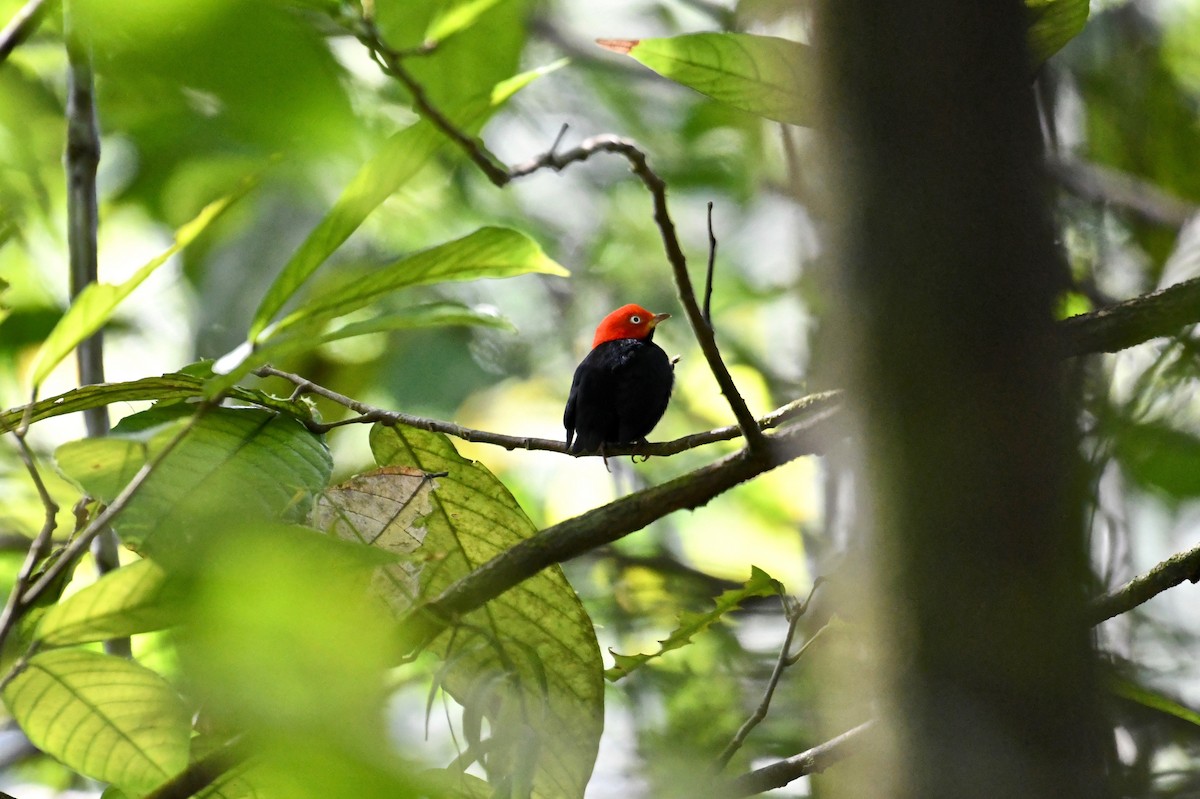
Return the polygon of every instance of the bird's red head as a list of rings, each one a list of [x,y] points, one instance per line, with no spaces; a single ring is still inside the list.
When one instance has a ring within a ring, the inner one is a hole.
[[[614,311],[604,318],[597,328],[593,342],[593,348],[605,342],[626,338],[643,339],[650,337],[658,323],[670,317],[668,313],[654,314],[635,304],[628,304]]]

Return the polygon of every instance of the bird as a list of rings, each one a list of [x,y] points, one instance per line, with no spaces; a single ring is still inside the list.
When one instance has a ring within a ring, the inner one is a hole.
[[[608,314],[597,327],[591,350],[575,370],[563,418],[568,451],[575,455],[599,451],[603,455],[605,446],[642,443],[662,417],[668,405],[674,381],[674,368],[666,353],[652,341],[656,326],[669,317],[668,313],[655,314],[636,304],[627,304]]]

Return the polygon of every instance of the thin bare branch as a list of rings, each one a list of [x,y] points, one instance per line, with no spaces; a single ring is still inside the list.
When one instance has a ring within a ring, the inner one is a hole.
[[[254,371],[260,377],[272,376],[287,380],[296,386],[293,397],[309,394],[322,397],[356,412],[359,416],[330,423],[304,422],[311,432],[320,433],[351,424],[398,424],[453,436],[462,440],[499,446],[509,450],[523,449],[571,454],[562,440],[515,436],[468,428],[452,422],[427,418],[371,406],[314,383],[298,375],[280,370],[268,365]],[[609,457],[629,455],[648,456],[668,456],[701,446],[738,437],[742,433],[738,426],[727,426],[686,436],[666,442],[606,448],[605,455]],[[829,391],[812,394],[795,400],[754,421],[759,430],[774,428],[801,417],[812,419],[818,416],[831,415],[841,405],[841,391]]]
[[[739,776],[728,785],[715,791],[714,795],[724,798],[751,796],[786,785],[802,776],[820,772],[851,754],[863,741],[867,733],[874,725],[875,721],[868,721],[826,742],[794,756]]]
[[[766,718],[773,696],[785,669],[797,662],[800,652],[794,659],[789,653],[798,625],[808,608],[817,589],[823,581],[819,578],[814,583],[805,601],[787,612],[789,621],[782,646],[760,702],[751,715],[740,727],[722,752],[718,756],[715,764],[717,772],[723,769],[742,746],[752,730]],[[801,648],[802,653],[821,631]],[[785,611],[788,605],[785,597]]]
[[[39,27],[47,9],[46,0],[29,0],[10,20],[8,24],[0,32],[0,64],[7,60],[12,51],[31,36]]]
[[[152,474],[213,406],[212,401],[197,406],[196,411],[179,432],[165,443],[163,447],[148,460],[107,507],[91,521],[65,549],[59,557],[20,598],[21,608],[28,607],[38,600],[69,569],[73,568],[76,562],[97,535],[111,525],[112,521],[123,511]]]
[[[713,202],[709,201],[707,205],[707,226],[709,246],[703,309],[703,316],[707,324],[712,328],[711,305],[715,260],[718,242],[714,235],[713,222]]]
[[[26,556],[0,616],[0,651],[24,608],[21,599],[31,582],[35,569],[48,552],[51,539],[56,528],[59,507],[50,494],[47,488],[23,434],[14,433],[18,454],[31,478],[43,506],[44,518],[42,527],[29,545]]]
[[[1148,601],[1159,594],[1186,581],[1194,583],[1200,582],[1200,545],[1188,551],[1175,555],[1161,562],[1144,574],[1138,576],[1123,585],[1092,601],[1090,607],[1090,623],[1097,624],[1129,611]]]

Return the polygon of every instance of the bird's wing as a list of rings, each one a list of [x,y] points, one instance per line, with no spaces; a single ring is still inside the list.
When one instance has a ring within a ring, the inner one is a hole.
[[[576,427],[576,412],[580,378],[580,371],[577,369],[574,375],[567,402],[564,410],[563,421],[564,428],[566,429],[566,444],[569,450],[572,443]]]

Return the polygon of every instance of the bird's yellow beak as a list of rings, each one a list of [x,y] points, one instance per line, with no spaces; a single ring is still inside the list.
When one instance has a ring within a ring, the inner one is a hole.
[[[671,317],[671,313],[660,313],[652,316],[649,323],[649,327],[653,329],[661,322]]]

